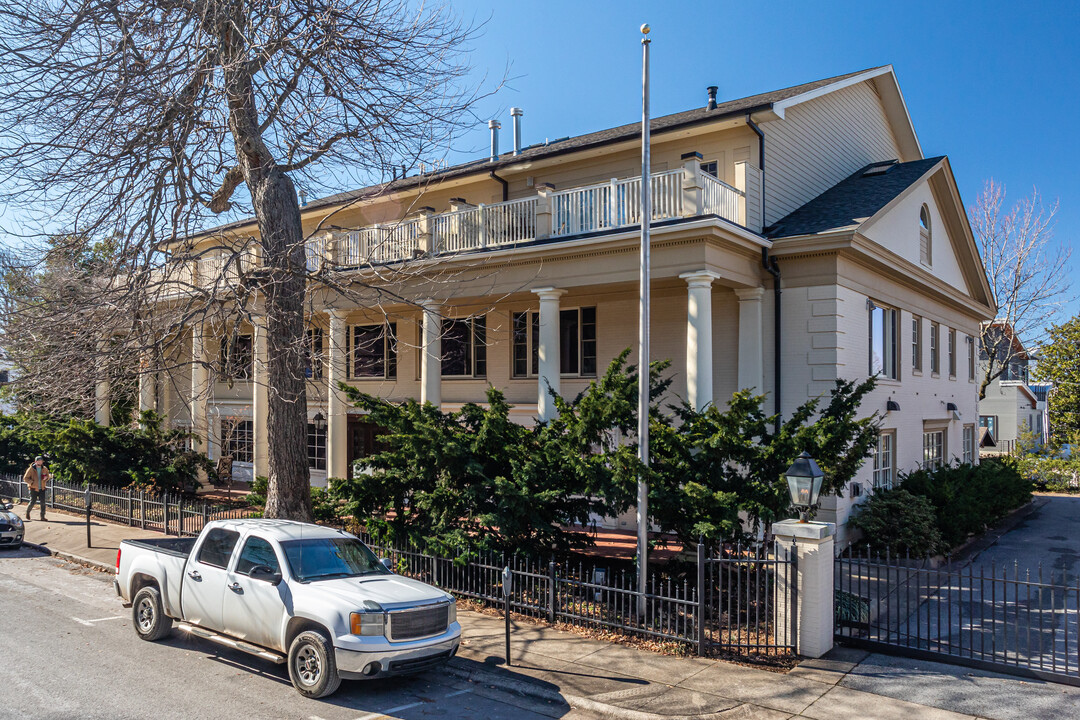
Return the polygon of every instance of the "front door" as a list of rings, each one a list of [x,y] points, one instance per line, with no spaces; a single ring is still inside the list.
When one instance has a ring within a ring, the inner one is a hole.
[[[348,462],[348,472],[350,478],[354,476],[353,464],[356,459],[366,457],[374,453],[379,449],[376,438],[383,430],[374,424],[366,421],[362,417],[351,415],[348,418],[348,438],[347,442]]]
[[[262,566],[281,574],[281,565],[274,548],[268,540],[255,536],[248,536],[239,552],[235,566],[227,578],[227,589],[224,595],[224,612],[225,632],[232,636],[260,646],[283,651],[282,642],[282,626],[285,615],[287,585],[283,581],[275,585],[266,580],[252,578],[250,574],[253,567]]]
[[[227,582],[227,569],[235,546],[240,536],[238,532],[221,528],[213,528],[207,532],[194,552],[192,560],[185,569],[186,575],[183,579],[182,610],[184,620],[209,630],[223,631],[223,603]]]

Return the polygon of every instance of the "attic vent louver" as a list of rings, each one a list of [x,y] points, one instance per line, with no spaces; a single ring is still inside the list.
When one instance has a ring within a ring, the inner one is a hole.
[[[862,174],[863,177],[881,175],[886,173],[898,164],[898,161],[894,159],[886,162],[876,163],[869,166]]]

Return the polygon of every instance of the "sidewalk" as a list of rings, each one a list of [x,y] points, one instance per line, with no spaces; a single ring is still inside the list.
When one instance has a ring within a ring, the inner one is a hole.
[[[643,720],[686,718],[738,718],[742,720],[786,720],[793,717],[820,720],[1064,720],[1080,717],[1080,688],[1023,679],[937,663],[901,659],[838,647],[825,659],[803,661],[797,668],[785,674],[704,658],[664,656],[630,647],[594,640],[538,624],[517,621],[512,624],[512,667],[504,667],[504,619],[462,610],[458,617],[464,633],[460,652],[447,668],[448,673],[474,684],[478,693],[493,690],[515,692],[548,701],[553,718],[564,715],[568,706],[603,717]],[[26,540],[59,556],[112,570],[121,539],[150,537],[161,538],[161,534],[95,521],[91,524],[93,547],[86,548],[85,519],[53,510],[47,522],[33,520],[27,524]]]

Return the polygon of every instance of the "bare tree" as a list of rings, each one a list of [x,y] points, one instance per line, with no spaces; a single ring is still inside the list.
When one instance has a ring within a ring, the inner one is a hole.
[[[1053,242],[1053,233],[1058,204],[1045,207],[1037,189],[1011,207],[1007,207],[1005,186],[990,179],[969,212],[973,231],[979,244],[985,269],[998,306],[998,312],[994,321],[983,325],[980,335],[980,346],[983,359],[978,378],[979,398],[984,399],[987,387],[1024,353],[1041,341],[1056,315],[1069,300],[1070,282],[1068,276],[1072,248]]]
[[[344,181],[388,177],[390,168],[443,154],[456,132],[472,122],[469,111],[480,95],[468,82],[467,45],[474,31],[443,7],[415,6],[403,0],[29,0],[0,6],[0,52],[5,58],[6,81],[0,88],[0,197],[40,227],[20,230],[27,238],[7,270],[24,284],[20,296],[5,299],[5,336],[42,361],[22,374],[23,383],[68,382],[83,403],[96,381],[138,367],[179,370],[193,361],[176,352],[176,342],[193,328],[213,324],[218,335],[261,316],[266,321],[269,449],[267,517],[311,518],[306,446],[305,303],[314,294],[357,292],[373,285],[308,268],[296,186],[319,192]],[[224,232],[211,250],[195,243],[204,227],[253,213],[258,236],[238,239]],[[88,269],[71,260],[103,240],[111,245],[99,266]]]

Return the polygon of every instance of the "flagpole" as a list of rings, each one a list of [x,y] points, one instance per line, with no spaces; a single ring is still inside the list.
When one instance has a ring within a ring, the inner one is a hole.
[[[640,617],[646,614],[649,515],[648,510],[648,487],[646,474],[649,463],[650,347],[650,234],[651,212],[650,134],[649,47],[651,41],[647,38],[650,28],[647,23],[641,26],[643,55],[642,78],[642,145],[641,202],[640,214],[641,222],[639,303],[639,358],[638,419],[638,454],[642,469],[637,488],[637,539],[638,611]]]

